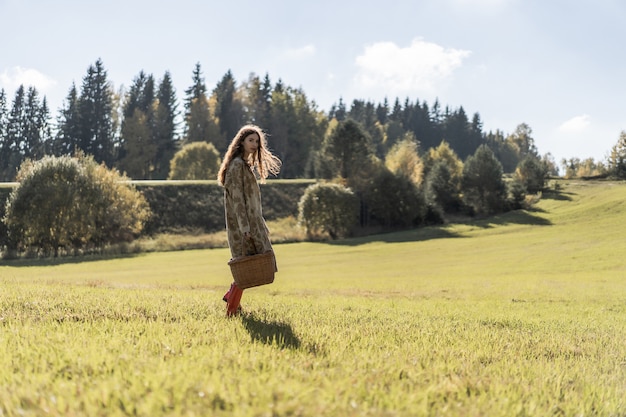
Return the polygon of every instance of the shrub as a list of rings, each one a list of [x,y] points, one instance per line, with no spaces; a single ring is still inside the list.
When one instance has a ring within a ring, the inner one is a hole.
[[[344,237],[349,235],[358,222],[359,214],[359,200],[350,189],[339,184],[329,183],[318,183],[308,187],[298,204],[299,213],[298,217],[299,223],[303,225],[309,238],[326,233],[333,239]]]
[[[57,256],[60,250],[87,250],[103,247],[108,244],[132,241],[141,231],[144,223],[150,214],[146,201],[118,172],[97,164],[92,158],[81,155],[75,158],[67,156],[59,157],[46,157],[36,162],[25,161],[20,168],[17,178],[19,184],[12,192],[7,202],[4,220],[8,229],[10,251],[25,250],[31,252]]]
[[[168,179],[173,180],[211,180],[216,178],[221,162],[219,154],[215,147],[212,143],[202,142],[193,142],[186,145],[175,154],[170,164],[170,173]]]

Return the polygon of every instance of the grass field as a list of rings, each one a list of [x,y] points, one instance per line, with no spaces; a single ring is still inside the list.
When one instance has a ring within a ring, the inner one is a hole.
[[[513,212],[490,219],[344,241],[339,243],[299,243],[275,245],[280,270],[273,285],[246,290],[242,299],[245,315],[227,320],[221,297],[230,283],[227,248],[144,254],[112,259],[87,258],[57,261],[25,260],[0,263],[0,416],[565,416],[626,416],[626,228],[626,184],[612,182],[567,182],[560,192],[546,193],[533,210]]]

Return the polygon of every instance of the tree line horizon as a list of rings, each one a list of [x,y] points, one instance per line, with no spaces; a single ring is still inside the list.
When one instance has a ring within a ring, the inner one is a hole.
[[[455,109],[440,104],[437,99],[431,106],[425,101],[395,98],[392,104],[386,99],[379,103],[356,99],[348,107],[341,97],[327,112],[319,110],[314,100],[310,100],[302,89],[285,85],[280,79],[273,84],[267,72],[263,78],[253,73],[239,85],[229,69],[209,93],[199,62],[193,69],[190,86],[185,90],[181,108],[168,70],[159,81],[141,69],[127,90],[114,91],[102,60],[98,60],[90,66],[79,87],[73,82],[54,122],[45,95],[41,98],[36,88],[19,86],[10,107],[5,90],[0,88],[0,182],[13,181],[22,162],[50,156],[72,155],[80,151],[134,179],[167,179],[172,158],[184,145],[196,142],[212,143],[221,156],[241,125],[254,122],[268,132],[270,148],[284,161],[279,178],[317,178],[316,158],[323,141],[339,123],[349,120],[357,122],[368,136],[375,156],[383,159],[397,142],[408,139],[416,143],[416,152],[424,153],[446,142],[463,162],[483,144],[490,148],[506,173],[512,173],[523,159],[530,155],[541,160],[550,175],[558,175],[559,169],[551,154],[539,155],[530,126],[520,123],[513,133],[506,134],[499,130],[484,132],[479,113],[474,113],[470,120],[462,105]],[[588,159],[573,159],[560,161],[566,172],[591,175],[604,171],[603,163]]]

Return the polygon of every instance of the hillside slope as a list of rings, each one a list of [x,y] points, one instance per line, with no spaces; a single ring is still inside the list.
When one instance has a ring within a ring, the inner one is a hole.
[[[626,218],[626,183],[606,182],[563,182],[562,191],[545,193],[541,201],[530,211],[516,211],[483,221],[419,229],[413,231],[346,241],[336,245],[304,243],[277,247],[278,257],[283,259],[283,277],[295,286],[304,282],[324,284],[330,276],[335,280],[331,287],[339,286],[356,291],[388,291],[393,288],[398,293],[424,294],[430,296],[434,292],[463,297],[499,293],[508,288],[512,298],[524,297],[528,292],[543,293],[545,297],[592,296],[594,286],[617,285],[626,290],[626,241],[624,237]],[[578,294],[559,294],[559,281],[579,280]]]
[[[271,286],[255,289],[254,292],[297,293],[340,293],[347,296],[365,294],[389,297],[403,297],[480,298],[505,294],[512,299],[542,298],[546,299],[588,297],[607,289],[618,297],[626,292],[626,241],[623,236],[626,219],[626,182],[563,182],[562,191],[545,193],[541,201],[530,211],[516,211],[482,221],[416,229],[411,231],[352,239],[334,243],[296,243],[275,245],[279,270],[275,283]],[[0,267],[0,277],[32,281],[62,282],[132,286],[167,285],[222,289],[230,282],[230,272],[226,264],[230,254],[226,248],[145,254],[117,259],[63,261],[50,265],[44,261],[14,261]]]

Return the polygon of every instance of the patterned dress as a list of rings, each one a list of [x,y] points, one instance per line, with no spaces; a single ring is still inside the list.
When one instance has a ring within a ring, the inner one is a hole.
[[[245,254],[249,255],[271,251],[272,247],[269,237],[269,231],[262,214],[262,210],[260,189],[255,175],[251,168],[245,163],[241,157],[235,157],[230,163],[225,175],[224,186],[224,201],[226,225],[229,246],[232,258],[242,256],[242,243],[244,244]],[[252,239],[243,243],[243,236],[244,232],[250,232]]]

